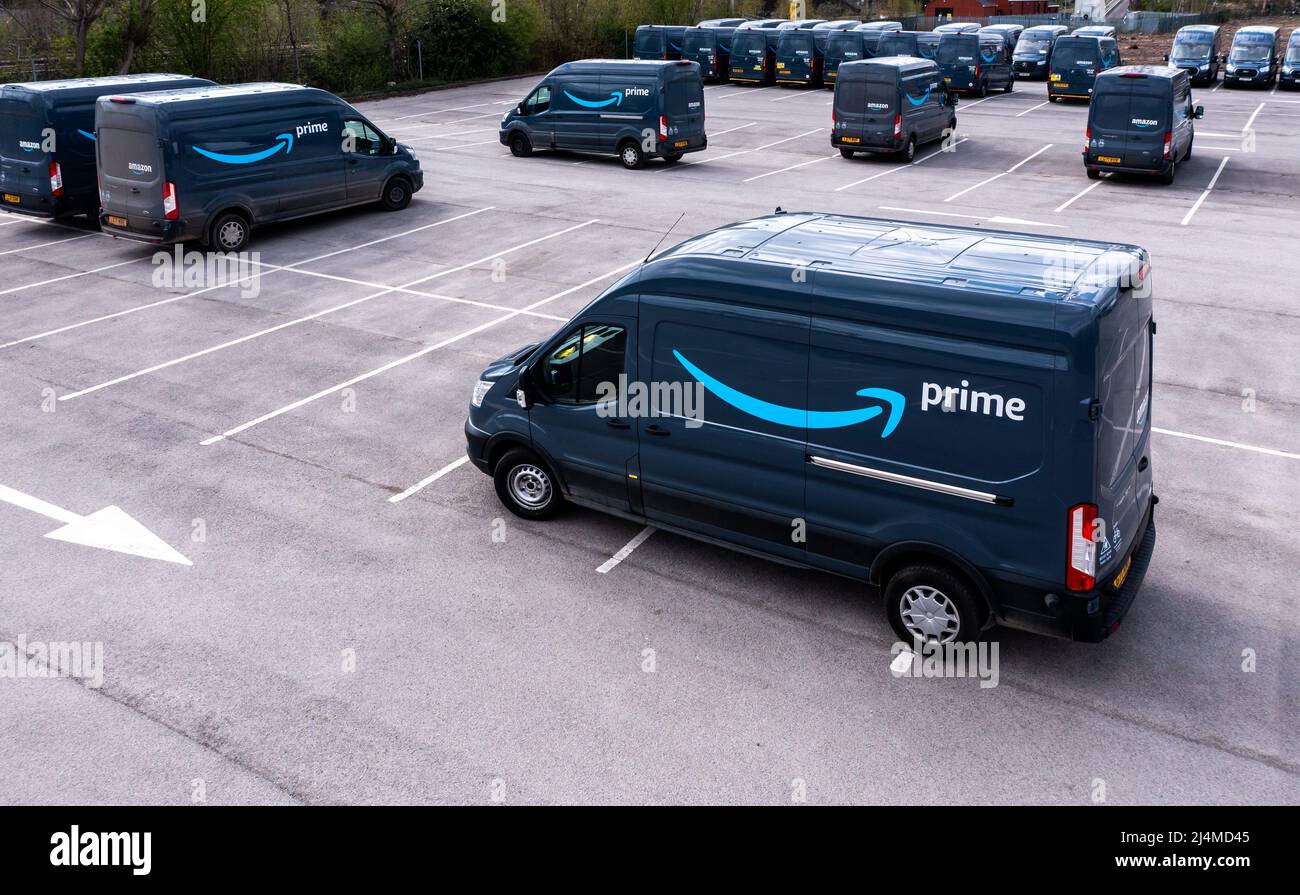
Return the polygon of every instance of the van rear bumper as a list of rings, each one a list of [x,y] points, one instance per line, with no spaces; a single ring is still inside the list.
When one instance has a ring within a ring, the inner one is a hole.
[[[20,194],[20,204],[0,201],[0,210],[40,219],[50,219],[81,214],[94,215],[96,209],[94,205],[96,199],[79,201],[74,198],[63,197],[53,198],[46,196],[30,196]]]
[[[102,232],[112,236],[129,239],[154,245],[165,245],[197,238],[197,234],[187,232],[186,221],[158,221],[156,227],[148,231],[144,231],[116,226],[108,223],[108,214],[101,211],[99,221]]]
[[[1165,161],[1157,166],[1148,166],[1144,167],[1119,165],[1100,163],[1085,156],[1084,161],[1086,169],[1104,172],[1113,172],[1153,176],[1166,175],[1169,171],[1172,163]]]

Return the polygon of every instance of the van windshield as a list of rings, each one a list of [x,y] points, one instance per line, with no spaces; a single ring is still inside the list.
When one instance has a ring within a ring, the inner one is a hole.
[[[857,80],[840,81],[836,87],[834,102],[837,113],[860,115],[865,114],[886,114],[894,111],[897,89],[894,84],[875,81]]]
[[[1300,62],[1300,43],[1293,43],[1288,46],[1286,56],[1285,58],[1287,62],[1293,63]]]
[[[1249,37],[1244,39],[1239,37],[1232,47],[1230,62],[1263,62],[1269,60],[1272,49],[1272,41],[1261,36],[1257,37]]]
[[[98,135],[99,164],[108,176],[127,179],[137,179],[148,182],[162,175],[158,139],[154,134],[116,128],[102,128]]]
[[[712,32],[704,31],[686,31],[684,39],[684,51],[692,54],[704,52],[712,52],[715,48],[715,37]]]
[[[1058,69],[1095,66],[1098,60],[1098,48],[1094,41],[1076,43],[1058,44],[1053,52],[1052,67]]]
[[[979,51],[979,42],[977,37],[964,35],[945,35],[941,40],[934,60],[941,64],[966,64],[973,63]]]
[[[1207,34],[1195,34],[1191,35],[1182,35],[1176,38],[1171,55],[1172,59],[1201,62],[1209,59],[1212,49],[1212,38]]]
[[[1037,36],[1022,36],[1016,44],[1014,52],[1017,54],[1044,54],[1049,50],[1052,42],[1050,38]]]
[[[733,45],[732,56],[752,56],[756,57],[765,55],[767,43],[767,37],[761,33],[746,30],[742,32],[737,32]]]

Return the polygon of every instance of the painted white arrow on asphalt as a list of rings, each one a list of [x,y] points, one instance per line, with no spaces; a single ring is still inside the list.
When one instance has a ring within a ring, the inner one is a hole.
[[[122,553],[186,565],[192,565],[191,561],[170,546],[117,506],[108,506],[86,516],[82,516],[0,484],[0,501],[34,512],[63,523],[63,526],[45,535],[49,538]]]

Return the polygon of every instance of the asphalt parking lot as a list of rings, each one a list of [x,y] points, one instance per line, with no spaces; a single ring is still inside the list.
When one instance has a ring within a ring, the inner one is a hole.
[[[1294,528],[1300,491],[1300,93],[1200,89],[1195,153],[1171,187],[1134,179],[1087,180],[1080,158],[1087,107],[1048,103],[1041,81],[959,106],[959,141],[951,153],[923,147],[913,164],[840,155],[829,146],[830,92],[717,85],[706,88],[709,150],[628,172],[615,159],[551,153],[518,160],[497,142],[496,121],[534,82],[525,78],[360,105],[367,116],[420,154],[427,185],[405,212],[350,211],[258,231],[256,279],[214,288],[154,283],[150,249],[83,229],[0,216],[0,485],[47,504],[0,502],[0,640],[103,642],[105,679],[98,689],[70,680],[0,680],[0,802],[350,802],[789,802],[806,787],[807,802],[1091,803],[1238,803],[1299,801],[1300,540]],[[1161,539],[1141,596],[1117,635],[1095,646],[1000,630],[1000,683],[892,677],[892,634],[875,596],[849,580],[791,569],[658,531],[611,564],[641,527],[584,510],[538,525],[511,517],[464,455],[463,420],[476,376],[489,361],[550,333],[652,249],[685,211],[665,244],[778,206],[1133,242],[1152,252],[1157,320],[1153,453]],[[51,506],[79,516],[118,505],[192,564],[139,558],[48,538]]]

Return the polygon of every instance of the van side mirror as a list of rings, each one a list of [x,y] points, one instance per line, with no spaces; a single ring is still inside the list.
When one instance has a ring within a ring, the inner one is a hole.
[[[1170,58],[1169,54],[1164,54],[1161,59],[1165,62],[1169,62]]]
[[[1194,108],[1193,117],[1196,119],[1202,119],[1204,115],[1204,109],[1202,105],[1198,105]]]

